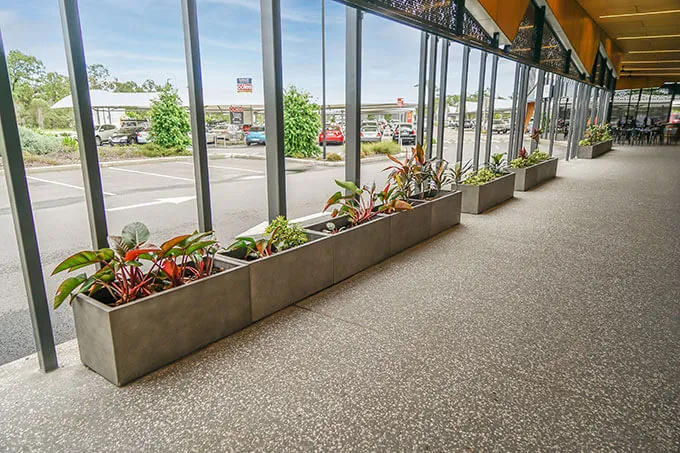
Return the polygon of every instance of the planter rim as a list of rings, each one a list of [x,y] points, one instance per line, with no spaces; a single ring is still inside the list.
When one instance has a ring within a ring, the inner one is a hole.
[[[335,237],[342,234],[352,231],[375,222],[390,215],[388,214],[378,213],[375,217],[367,222],[364,222],[351,228],[348,228],[344,230],[334,234],[310,229],[310,226],[316,225],[322,222],[320,221],[302,228],[307,232],[310,232],[322,236],[322,238]],[[329,222],[335,219],[347,218],[348,216],[346,214],[333,218],[327,219],[326,222]]]
[[[513,174],[509,172],[504,174],[503,174],[485,183],[478,185],[459,183],[458,186],[471,187],[481,187],[486,185],[491,184],[499,180],[504,178],[509,177]]]
[[[557,160],[559,158],[557,157],[551,157],[548,159],[544,160],[532,165],[525,167],[518,168],[514,167],[506,167],[506,170],[509,171],[525,170],[534,167],[544,164],[553,160]]]
[[[204,281],[218,277],[237,270],[245,266],[242,263],[229,260],[224,260],[223,257],[216,254],[214,260],[219,260],[234,267],[191,282],[180,286],[161,291],[127,303],[116,306],[111,306],[100,301],[86,294],[78,294],[77,297],[81,298],[88,303],[97,305],[101,309],[107,312],[113,312],[131,306],[177,291],[187,288]]]
[[[423,199],[415,198],[412,197],[408,199],[414,201],[419,202],[428,202],[433,201],[444,196],[447,196],[453,194],[457,192],[462,192],[459,190],[458,190],[441,189],[433,198],[427,198]]]
[[[250,265],[258,262],[262,262],[301,248],[311,246],[314,242],[325,239],[330,235],[320,233],[316,231],[303,228],[303,230],[307,235],[319,236],[301,245],[296,246],[263,258],[258,258],[251,261],[226,255],[218,252],[218,256],[223,260],[230,263],[241,265]]]
[[[593,144],[585,145],[577,145],[580,147],[592,147],[597,146],[604,143],[613,142],[613,139],[608,139],[610,140],[607,140],[599,142]]]

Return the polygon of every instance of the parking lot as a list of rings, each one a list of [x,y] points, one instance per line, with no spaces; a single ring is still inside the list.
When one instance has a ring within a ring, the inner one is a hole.
[[[196,226],[196,204],[192,161],[190,157],[175,161],[156,161],[134,164],[123,162],[101,169],[110,234],[117,234],[127,222],[141,221],[148,225],[154,241],[159,242],[174,235],[192,231]],[[56,168],[47,171],[30,171],[28,177],[48,293],[51,300],[59,280],[48,276],[52,269],[63,259],[76,251],[91,247],[80,168]],[[255,157],[265,154],[263,145],[245,148],[211,149],[210,176],[214,227],[222,245],[228,245],[233,237],[266,220],[267,215],[265,161],[260,159],[228,158],[227,153],[249,153]],[[0,258],[4,263],[0,288],[5,296],[0,301],[0,364],[34,353],[34,346],[6,187],[3,178],[0,184],[0,233],[5,240],[0,242]],[[319,213],[330,194],[336,190],[334,179],[344,179],[344,167],[340,166],[321,166],[297,161],[287,163],[288,217],[297,218]],[[57,342],[62,342],[75,337],[70,308],[63,306],[53,314],[53,323]],[[386,157],[362,163],[362,181],[383,183],[387,175],[382,170],[389,164]],[[455,161],[455,134],[447,130],[444,156]],[[474,137],[471,131],[465,134],[464,160],[472,158]],[[492,152],[507,152],[507,135],[494,137]]]

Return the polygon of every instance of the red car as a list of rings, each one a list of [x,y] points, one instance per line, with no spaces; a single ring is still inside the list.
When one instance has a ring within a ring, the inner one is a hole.
[[[337,144],[341,145],[344,144],[345,138],[342,129],[338,126],[327,126],[326,131],[326,144]],[[323,144],[323,130],[319,135],[319,145]]]

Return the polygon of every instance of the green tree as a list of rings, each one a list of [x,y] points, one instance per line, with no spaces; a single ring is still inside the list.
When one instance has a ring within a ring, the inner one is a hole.
[[[55,72],[49,72],[41,79],[38,91],[39,96],[51,104],[53,104],[66,96],[70,93],[70,86],[68,77]]]
[[[300,91],[294,86],[291,85],[284,93],[284,151],[286,156],[295,157],[310,157],[319,155],[321,151],[316,144],[321,126],[319,111],[319,106],[311,101],[311,96],[308,92]]]
[[[159,84],[158,86],[155,81],[150,79],[146,79],[142,84],[141,87],[141,91],[146,92],[154,92],[158,91],[162,88]]]
[[[114,89],[115,87],[114,81],[111,80],[111,76],[107,67],[101,64],[93,64],[87,66],[89,88],[92,90],[105,90],[110,91]]]
[[[134,81],[124,81],[122,82],[117,79],[113,81],[114,88],[113,89],[114,92],[123,92],[127,93],[134,92],[143,92],[142,88]]]
[[[166,148],[177,148],[183,150],[191,143],[188,135],[191,130],[188,113],[181,105],[181,101],[175,89],[171,86],[167,85],[159,93],[158,98],[153,100],[149,115],[151,122],[155,143],[160,146]]]

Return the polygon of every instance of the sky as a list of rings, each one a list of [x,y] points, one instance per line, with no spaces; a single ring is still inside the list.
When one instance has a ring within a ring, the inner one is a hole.
[[[79,0],[87,64],[103,63],[116,78],[142,83],[147,78],[163,84],[167,79],[182,91],[187,89],[180,0]],[[262,103],[262,69],[259,0],[198,0],[199,28],[205,104]],[[402,97],[407,103],[416,102],[420,31],[371,14],[365,14],[363,24],[362,102],[395,102]],[[67,74],[58,5],[56,0],[0,0],[0,26],[6,50],[17,49],[40,58],[48,70]],[[282,45],[284,86],[294,85],[311,93],[315,100],[320,101],[322,90],[321,55],[321,0],[282,0]],[[332,0],[326,0],[327,103],[344,103],[345,6]],[[454,42],[450,48],[447,95],[460,92],[462,46]],[[497,94],[507,97],[511,94],[515,63],[500,59]],[[470,58],[468,93],[477,92],[480,52],[473,49]],[[253,78],[254,95],[236,94],[236,79],[240,77]],[[485,87],[489,86],[490,58],[488,59]]]

